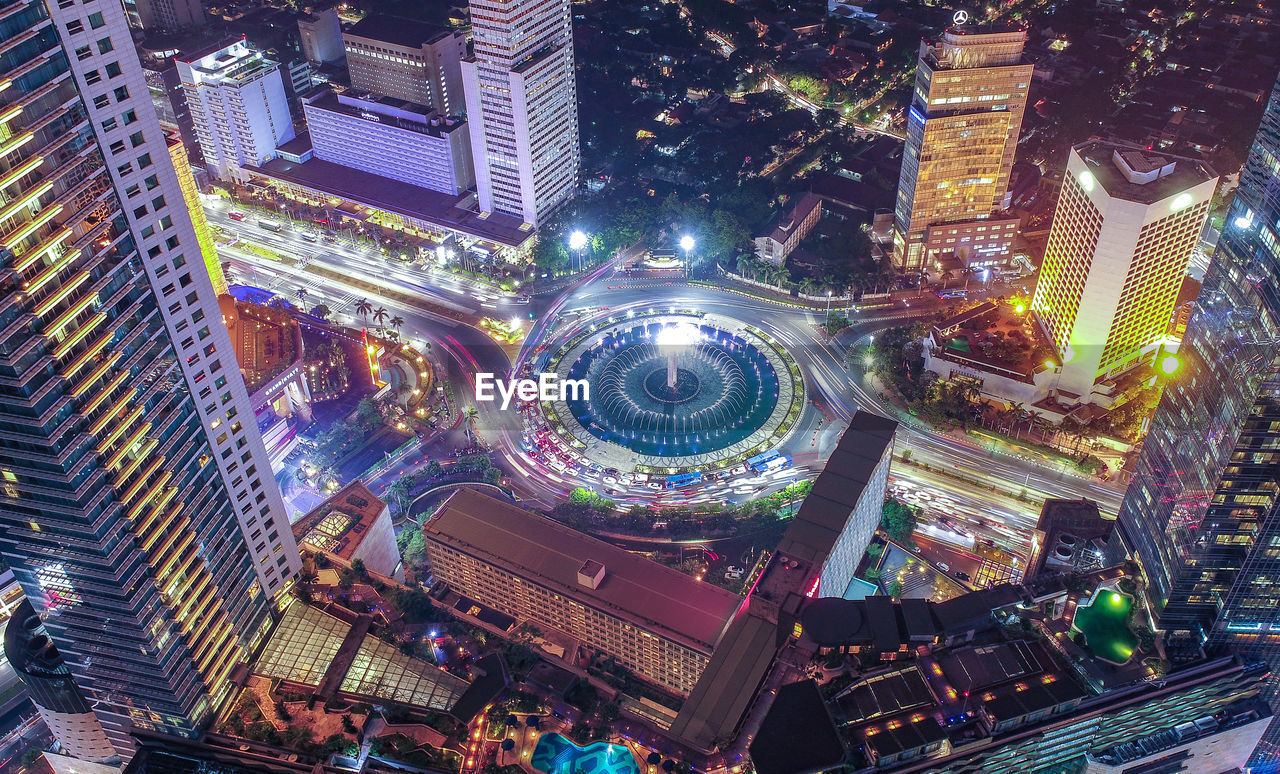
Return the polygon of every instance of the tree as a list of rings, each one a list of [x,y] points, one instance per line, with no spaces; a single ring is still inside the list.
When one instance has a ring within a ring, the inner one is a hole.
[[[900,543],[904,543],[910,540],[917,524],[918,510],[892,497],[886,500],[882,509],[881,529],[892,539]]]
[[[405,323],[404,317],[397,315],[391,317],[389,324],[395,331],[398,334],[401,328]]]
[[[311,310],[311,315],[326,321],[333,311],[325,304],[319,304]]]
[[[477,407],[473,406],[467,406],[463,413],[464,421],[464,427],[469,446],[474,445],[474,438],[476,421],[479,413]]]
[[[361,318],[367,320],[368,315],[373,311],[373,307],[367,299],[360,299],[355,304],[355,311]]]
[[[379,307],[373,311],[372,315],[376,324],[381,328],[383,327],[389,313],[384,307]]]
[[[899,597],[903,590],[903,585],[901,581],[895,579],[889,583],[886,589],[887,594],[892,597]]]

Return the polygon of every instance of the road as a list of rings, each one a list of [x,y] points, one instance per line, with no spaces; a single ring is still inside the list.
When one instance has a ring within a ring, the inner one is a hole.
[[[361,324],[354,312],[355,301],[363,298],[406,320],[402,333],[411,341],[431,344],[459,400],[459,411],[476,406],[478,434],[500,453],[501,464],[522,496],[545,506],[557,504],[577,485],[602,486],[590,476],[558,475],[524,456],[519,443],[523,427],[518,411],[502,411],[497,403],[475,403],[473,385],[476,372],[509,374],[513,362],[508,350],[475,325],[481,316],[535,318],[516,362],[523,363],[536,348],[569,327],[630,310],[640,311],[675,306],[722,314],[751,322],[785,346],[804,373],[810,404],[787,443],[797,466],[767,476],[719,483],[690,494],[619,489],[609,494],[620,506],[738,501],[761,496],[819,471],[854,412],[859,408],[894,415],[901,420],[894,449],[911,460],[894,464],[894,480],[939,498],[930,513],[962,523],[961,529],[1021,554],[1044,497],[1091,498],[1107,513],[1115,513],[1122,493],[1096,479],[934,431],[882,404],[868,384],[859,362],[846,354],[866,347],[877,330],[933,315],[943,302],[928,294],[900,299],[899,305],[856,315],[854,325],[832,338],[820,328],[826,313],[690,282],[676,276],[622,275],[609,263],[573,280],[557,293],[535,294],[529,304],[436,269],[404,264],[365,247],[307,242],[296,232],[273,233],[257,226],[257,215],[238,222],[228,219],[226,205],[210,207],[210,221],[234,235],[282,254],[281,262],[232,247],[222,250],[232,278],[272,289],[289,299],[304,287],[307,305],[327,304],[341,322]],[[969,291],[974,299],[1007,291],[1000,287],[975,286]],[[459,441],[456,433],[441,438],[440,448]],[[422,461],[406,461],[404,470]]]

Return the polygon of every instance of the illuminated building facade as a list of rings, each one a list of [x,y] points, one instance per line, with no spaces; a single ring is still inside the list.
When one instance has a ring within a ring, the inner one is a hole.
[[[221,261],[217,253],[213,234],[205,215],[186,151],[180,136],[175,132],[167,132],[166,140],[179,185],[195,231],[201,254],[216,294],[223,295],[229,291]]]
[[[1148,600],[1172,653],[1225,646],[1267,659],[1274,667],[1280,658],[1280,534],[1280,318],[1280,104],[1279,89],[1273,93],[1254,142],[1179,353],[1182,369],[1164,392],[1117,520],[1123,537],[1143,569]],[[1260,756],[1274,761],[1279,750],[1274,727],[1259,746]]]
[[[610,655],[629,670],[669,692],[684,695],[690,694],[742,601],[737,595],[686,575],[475,490],[463,489],[452,495],[422,529],[432,575],[463,596],[518,619],[568,634],[586,646]]]
[[[1031,309],[1062,360],[1058,386],[1070,403],[1090,395],[1095,383],[1120,374],[1150,357],[1167,336],[1170,320],[1192,251],[1203,229],[1218,176],[1202,161],[1156,155],[1137,147],[1092,140],[1072,148]]]
[[[969,26],[952,26],[938,40],[921,42],[914,94],[909,110],[906,140],[894,214],[894,252],[896,265],[907,270],[922,270],[945,252],[968,265],[989,265],[1007,260],[1013,234],[1006,240],[985,240],[979,245],[935,243],[936,253],[929,248],[930,227],[987,220],[1004,207],[1024,109],[1034,66],[1022,59],[1027,31]]]
[[[178,73],[206,168],[214,178],[243,181],[242,165],[259,165],[277,156],[277,148],[295,137],[281,66],[256,51],[242,38],[232,44],[202,51],[188,58],[175,60]]]
[[[230,694],[230,670],[246,659],[271,623],[272,599],[285,593],[301,564],[270,468],[166,143],[119,3],[22,1],[5,7],[0,23],[0,225],[0,555],[9,565],[116,750],[125,759],[132,753],[131,727],[192,736]]]
[[[517,216],[530,226],[536,226],[574,194],[580,167],[579,135],[570,0],[470,0],[474,55],[462,64],[464,87],[480,211]]]
[[[341,35],[352,87],[431,108],[442,114],[460,114],[464,109],[461,69],[461,60],[466,54],[466,38],[461,32],[410,19],[375,13],[367,16]]]

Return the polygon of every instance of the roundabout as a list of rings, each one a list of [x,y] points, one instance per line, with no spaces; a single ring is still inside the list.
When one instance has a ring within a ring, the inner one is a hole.
[[[800,371],[788,353],[768,335],[747,323],[722,315],[686,312],[636,314],[632,312],[575,328],[551,346],[547,369],[563,379],[584,380],[590,385],[589,397],[543,404],[541,418],[570,454],[591,464],[650,473],[676,473],[730,466],[786,440],[804,406],[804,389]]]

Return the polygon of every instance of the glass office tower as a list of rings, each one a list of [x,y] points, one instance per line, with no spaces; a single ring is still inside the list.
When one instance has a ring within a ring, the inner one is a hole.
[[[127,759],[133,748],[127,732],[135,726],[191,736],[229,694],[228,675],[269,628],[273,600],[284,593],[299,569],[298,553],[162,131],[155,114],[120,3],[104,0],[17,0],[0,7],[0,549],[116,749]]]
[[[1173,655],[1191,656],[1204,648],[1228,647],[1266,659],[1275,670],[1280,661],[1280,512],[1280,295],[1280,91],[1273,91],[1179,353],[1181,368],[1157,410],[1118,518],[1122,533],[1143,568],[1149,602]],[[1261,757],[1275,757],[1274,728],[1259,747]]]

